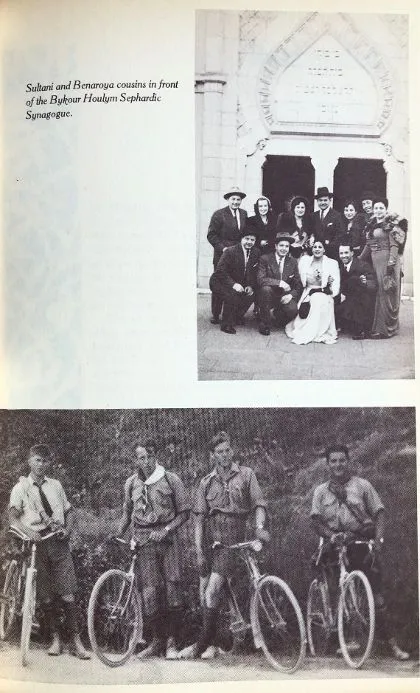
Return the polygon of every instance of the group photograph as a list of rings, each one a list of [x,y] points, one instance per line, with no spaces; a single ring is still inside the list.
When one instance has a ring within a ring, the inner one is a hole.
[[[418,675],[418,601],[415,408],[335,408],[276,408],[2,411],[0,417],[1,456],[0,609],[0,665],[3,677],[34,682],[104,684],[303,679],[318,678],[409,677]]]
[[[335,13],[199,11],[196,17],[196,158],[198,375],[200,380],[257,379],[401,379],[414,378],[413,292],[408,153],[407,17],[400,15],[364,15]]]

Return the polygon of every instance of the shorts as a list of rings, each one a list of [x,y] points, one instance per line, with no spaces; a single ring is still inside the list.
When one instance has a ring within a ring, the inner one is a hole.
[[[136,566],[137,575],[140,590],[157,590],[161,586],[163,581],[166,588],[167,597],[177,603],[181,602],[181,554],[178,537],[174,537],[160,542],[151,542],[143,546],[139,551]],[[169,606],[175,606],[175,604],[169,604]]]
[[[245,540],[246,530],[246,517],[239,515],[231,515],[222,513],[218,513],[210,516],[209,531],[211,543],[218,542],[227,545],[234,544]],[[227,578],[231,577],[241,564],[241,560],[238,553],[225,548],[216,546],[211,553],[211,571],[219,574]]]
[[[365,574],[369,581],[374,595],[381,595],[382,587],[382,567],[380,559],[377,554],[370,554],[367,546],[349,543],[347,547],[348,571],[359,570]],[[333,547],[329,546],[323,549],[320,562],[338,576],[338,550]]]
[[[37,593],[41,602],[47,602],[52,600],[56,595],[58,597],[75,593],[77,589],[77,583],[72,556],[69,547],[68,539],[61,539],[54,537],[37,544],[36,560],[37,576]]]

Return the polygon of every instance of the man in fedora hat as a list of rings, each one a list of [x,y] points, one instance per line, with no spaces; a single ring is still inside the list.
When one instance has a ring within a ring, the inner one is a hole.
[[[214,295],[223,305],[221,325],[221,330],[229,334],[237,333],[233,325],[241,323],[245,314],[255,299],[256,283],[256,277],[260,252],[255,246],[257,235],[255,229],[243,227],[241,234],[241,241],[235,245],[227,248],[223,253],[213,274],[210,279],[210,287]]]
[[[297,302],[303,289],[299,273],[297,260],[289,255],[290,247],[295,241],[294,237],[286,233],[278,233],[276,237],[275,252],[267,254],[261,257],[257,274],[258,298],[260,317],[259,332],[267,337],[270,333],[270,311],[273,307],[276,320],[283,326],[295,318],[298,311]]]
[[[326,255],[338,261],[338,249],[340,241],[344,240],[346,236],[346,232],[343,219],[340,213],[332,208],[331,203],[333,195],[328,189],[328,187],[318,187],[315,197],[319,209],[312,215],[314,240],[319,240],[324,244],[326,251]]]
[[[214,269],[216,269],[218,263],[225,249],[238,243],[241,239],[241,232],[245,228],[247,221],[247,211],[240,209],[241,202],[247,196],[237,187],[232,187],[229,191],[224,194],[224,199],[228,201],[228,205],[215,211],[211,218],[208,230],[207,239],[214,249],[213,262]],[[212,292],[212,315],[211,322],[218,325],[222,306],[222,300]]]

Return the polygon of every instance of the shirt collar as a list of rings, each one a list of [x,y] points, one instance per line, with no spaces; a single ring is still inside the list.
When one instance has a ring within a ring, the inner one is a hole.
[[[34,478],[31,473],[30,473],[27,478],[32,485],[38,485],[38,481],[37,483]],[[40,484],[41,485],[49,481],[49,478],[45,476]]]
[[[239,466],[237,462],[233,462],[230,469],[227,478],[228,481],[231,478],[239,472]],[[214,476],[220,478],[218,479],[222,479],[221,475],[219,474],[218,469],[219,468],[215,467],[212,473],[213,475]]]
[[[165,470],[163,466],[157,463],[155,469],[151,474],[144,482],[145,485],[151,485],[155,483],[164,477],[165,473]]]

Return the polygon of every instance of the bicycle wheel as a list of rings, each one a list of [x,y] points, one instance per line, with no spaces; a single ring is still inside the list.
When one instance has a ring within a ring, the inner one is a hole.
[[[307,632],[310,654],[313,656],[324,656],[327,651],[331,630],[329,623],[328,610],[328,595],[325,582],[316,578],[311,583],[308,591],[307,608]]]
[[[254,596],[251,609],[251,622],[256,646],[261,647],[268,661],[275,669],[287,673],[292,673],[300,666],[305,654],[305,626],[300,607],[290,587],[282,580],[275,576],[265,576],[258,584]]]
[[[111,667],[120,666],[126,662],[133,652],[142,635],[143,625],[142,612],[137,593],[130,577],[123,571],[116,569],[111,569],[100,576],[93,588],[88,605],[88,631],[92,649],[102,662]]]
[[[9,637],[13,630],[19,612],[21,599],[20,588],[20,577],[21,573],[19,564],[14,558],[10,563],[7,570],[3,590],[0,597],[0,639],[5,640]]]
[[[363,572],[356,570],[351,572],[345,582],[340,596],[338,608],[338,633],[341,650],[346,663],[353,668],[360,668],[369,656],[373,643],[375,623],[375,611],[373,594],[369,581]]]
[[[31,632],[36,603],[36,569],[29,567],[27,571],[22,612],[21,643],[21,661],[23,666],[28,665],[28,657]]]

